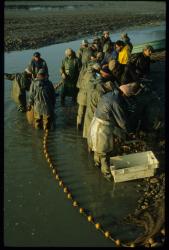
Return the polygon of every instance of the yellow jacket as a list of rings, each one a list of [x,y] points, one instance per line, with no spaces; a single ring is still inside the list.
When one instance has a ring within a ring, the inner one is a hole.
[[[118,56],[118,60],[120,64],[127,64],[128,61],[131,53],[129,49],[129,46],[127,45],[125,45],[119,53]]]

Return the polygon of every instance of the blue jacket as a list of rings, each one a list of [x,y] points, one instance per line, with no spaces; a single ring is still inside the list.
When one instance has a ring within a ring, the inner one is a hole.
[[[36,61],[32,59],[29,66],[30,66],[32,70],[32,74],[33,74],[35,78],[37,74],[40,69],[44,69],[46,73],[47,76],[48,74],[48,69],[46,61],[44,59],[40,58],[39,61]]]
[[[111,123],[113,128],[114,127],[121,129],[126,132],[128,131],[128,124],[126,112],[127,112],[127,106],[123,96],[122,97],[117,89],[116,89],[103,95],[99,101],[95,114],[96,117],[104,121],[107,121]]]

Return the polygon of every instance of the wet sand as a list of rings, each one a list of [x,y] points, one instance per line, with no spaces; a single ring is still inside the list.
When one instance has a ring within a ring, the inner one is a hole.
[[[128,1],[124,2],[110,1],[65,1],[59,2],[61,1],[52,2],[48,1],[18,2],[13,1],[5,3],[5,27],[4,31],[5,35],[4,37],[5,43],[4,45],[5,51],[21,50],[26,49],[33,49],[57,43],[60,43],[87,37],[90,35],[96,36],[97,35],[101,35],[104,30],[109,30],[110,32],[114,32],[123,28],[129,28],[137,26],[145,26],[157,25],[164,21],[165,21],[165,2],[132,2]]]

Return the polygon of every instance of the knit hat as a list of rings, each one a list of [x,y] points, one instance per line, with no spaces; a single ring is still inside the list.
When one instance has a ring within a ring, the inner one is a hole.
[[[42,56],[41,55],[39,52],[35,52],[33,55],[33,56],[38,57]]]

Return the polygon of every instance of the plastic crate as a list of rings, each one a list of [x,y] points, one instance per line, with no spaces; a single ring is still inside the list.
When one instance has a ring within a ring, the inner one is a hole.
[[[136,153],[120,156],[111,157],[110,160],[110,169],[114,179],[114,182],[122,182],[137,179],[149,177],[154,176],[156,169],[159,165],[159,163],[152,151],[148,151],[144,152]]]

